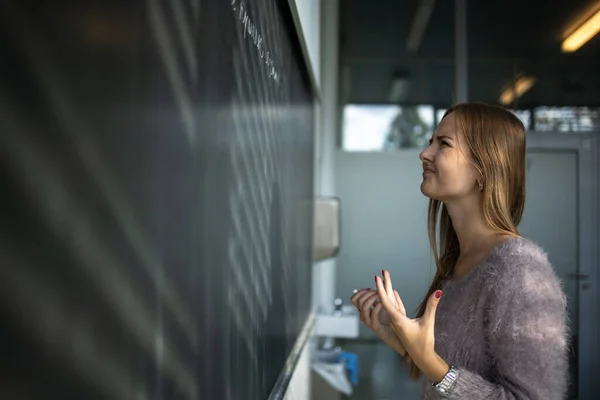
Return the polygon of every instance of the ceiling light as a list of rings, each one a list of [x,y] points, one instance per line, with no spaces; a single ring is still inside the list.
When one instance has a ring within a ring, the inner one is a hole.
[[[500,104],[506,105],[511,104],[515,100],[520,97],[530,89],[536,82],[536,78],[529,76],[521,76],[513,83],[505,89],[502,93],[500,97]]]
[[[409,79],[409,74],[405,71],[396,71],[393,76],[390,88],[389,97],[389,101],[392,103],[399,103],[404,100],[405,100],[408,93]]]
[[[563,41],[561,48],[563,52],[573,52],[577,50],[597,34],[600,32],[600,9],[596,13],[584,22]]]

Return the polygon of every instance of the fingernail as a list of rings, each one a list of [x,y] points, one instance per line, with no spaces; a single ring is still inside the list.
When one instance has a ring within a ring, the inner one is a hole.
[[[375,274],[374,279],[375,283],[377,283],[377,277]]]
[[[385,270],[382,270],[382,276],[386,275],[385,274]]]
[[[443,292],[440,290],[438,290],[437,292],[436,290],[435,297],[438,299],[442,297]]]

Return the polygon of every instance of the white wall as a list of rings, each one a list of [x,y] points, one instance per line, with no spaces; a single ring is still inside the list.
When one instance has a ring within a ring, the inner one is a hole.
[[[316,180],[315,185],[315,194],[323,196],[336,196],[334,163],[335,157],[336,135],[339,129],[338,118],[339,113],[338,90],[338,83],[339,69],[338,64],[339,42],[339,0],[328,0],[321,3],[321,44],[320,48],[321,54],[320,76],[321,80],[321,100],[317,115],[315,161]],[[335,296],[336,268],[336,259],[330,259],[313,264],[313,302],[318,310],[325,313],[333,311],[333,303]]]
[[[321,43],[320,70],[321,84],[320,88],[321,98],[317,131],[317,168],[319,172],[319,185],[317,193],[326,196],[335,196],[334,162],[337,133],[339,129],[338,117],[339,113],[338,88],[339,66],[339,0],[328,0],[322,2],[321,21]]]
[[[310,354],[311,348],[307,343],[304,348],[298,361],[290,382],[283,400],[311,400],[311,366],[310,362],[311,358]]]
[[[431,255],[426,226],[428,200],[420,191],[422,176],[422,167],[419,157],[419,150],[405,150],[396,152],[349,152],[339,151],[336,157],[336,183],[341,202],[342,215],[341,250],[338,258],[337,295],[347,299],[355,288],[374,287],[373,276],[381,273],[381,269],[388,269],[392,275],[394,285],[401,294],[408,312],[415,310],[428,288],[436,268]],[[361,326],[361,337],[373,337],[369,330]]]
[[[321,47],[321,0],[289,0],[290,4],[295,7],[297,17],[299,21],[305,48],[316,83],[317,87],[320,87],[320,83]]]
[[[335,196],[334,162],[336,133],[338,129],[337,121],[338,109],[338,52],[339,44],[338,21],[338,0],[288,0],[296,23],[296,29],[300,37],[304,55],[308,60],[313,78],[318,92],[315,107],[315,127],[314,192],[316,196]],[[333,312],[333,303],[335,292],[335,258],[314,263],[313,268],[313,282],[312,299],[314,307],[323,312]]]

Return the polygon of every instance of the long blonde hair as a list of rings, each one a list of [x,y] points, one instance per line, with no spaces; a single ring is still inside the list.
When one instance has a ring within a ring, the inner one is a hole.
[[[522,216],[525,202],[525,162],[526,141],[524,125],[512,112],[501,107],[482,103],[462,103],[449,108],[445,113],[443,119],[451,113],[455,114],[457,127],[464,133],[464,138],[470,150],[471,161],[483,177],[483,192],[482,201],[483,213],[486,223],[497,232],[510,235],[519,235],[517,228]],[[426,295],[418,308],[417,318],[423,316],[429,297],[440,288],[443,281],[452,276],[454,268],[460,254],[459,242],[446,206],[440,200],[430,199],[428,213],[428,230],[431,247],[437,268],[436,273]],[[412,360],[408,359],[412,379],[418,379],[422,373]],[[439,249],[436,241],[439,234]]]

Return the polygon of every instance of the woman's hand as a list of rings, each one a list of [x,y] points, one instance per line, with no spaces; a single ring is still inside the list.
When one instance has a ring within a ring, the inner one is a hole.
[[[393,290],[391,277],[388,271],[383,271],[385,282],[379,276],[375,276],[375,281],[381,304],[384,310],[388,312],[391,322],[391,327],[402,343],[409,355],[422,372],[434,382],[440,381],[450,368],[436,353],[434,347],[434,330],[436,309],[442,294],[439,290],[433,293],[429,299],[424,315],[420,318],[412,319],[407,316],[404,306],[397,292]]]
[[[388,312],[384,310],[377,292],[367,288],[359,291],[350,298],[352,302],[359,312],[361,321],[374,332],[390,347],[398,352],[404,357],[408,356],[404,347],[392,328],[390,316]],[[396,304],[401,304],[398,293],[394,291],[395,300]]]

